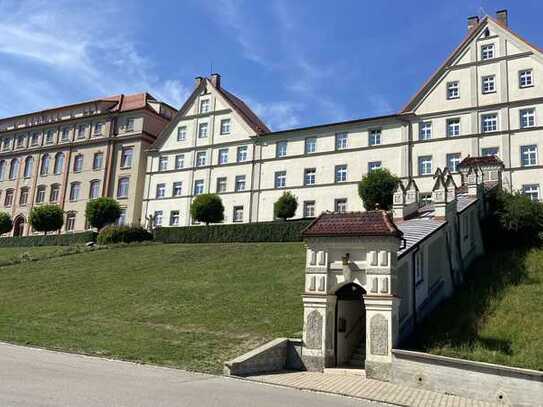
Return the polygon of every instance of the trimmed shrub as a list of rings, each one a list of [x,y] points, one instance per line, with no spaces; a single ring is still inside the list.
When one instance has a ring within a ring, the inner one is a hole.
[[[221,198],[215,194],[202,194],[195,197],[192,203],[190,210],[192,218],[207,225],[210,223],[218,223],[224,221],[224,207]]]
[[[87,203],[85,213],[88,223],[99,230],[105,226],[113,223],[117,221],[121,214],[121,209],[118,202],[115,199],[107,197],[103,197],[91,200]]]
[[[152,234],[142,227],[120,226],[112,226],[114,225],[103,228],[98,234],[97,243],[103,245],[117,243],[126,243],[147,241],[153,239]]]
[[[33,207],[30,213],[29,222],[33,229],[39,232],[50,232],[60,230],[64,223],[64,211],[57,205],[47,204],[49,205],[44,205]]]
[[[302,232],[311,222],[311,220],[284,221],[254,223],[221,225],[176,227],[171,227],[159,228],[155,233],[155,240],[165,243],[217,243],[240,242],[293,242],[302,241]]]
[[[281,219],[286,220],[295,216],[296,210],[298,206],[297,200],[295,196],[289,192],[284,192],[282,196],[274,203],[274,213],[275,217]]]
[[[9,214],[4,212],[0,212],[0,235],[3,234],[7,233],[11,231],[13,227],[13,223],[11,218]]]
[[[374,210],[378,207],[380,209],[387,210],[391,209],[393,201],[393,194],[397,184],[399,182],[399,178],[393,175],[386,169],[377,169],[372,171],[362,179],[358,186],[359,194],[363,201],[364,206],[366,210]]]
[[[92,231],[86,231],[88,232],[76,233],[58,234],[20,237],[8,237],[0,238],[0,247],[23,247],[46,246],[67,246],[79,244],[84,244],[91,241],[95,241],[96,237],[96,233]]]

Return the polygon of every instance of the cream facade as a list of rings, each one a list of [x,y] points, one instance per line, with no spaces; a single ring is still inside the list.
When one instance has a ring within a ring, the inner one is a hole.
[[[457,185],[462,181],[457,166],[467,156],[497,155],[504,163],[503,188],[522,192],[535,199],[542,199],[543,167],[540,157],[543,109],[543,52],[508,29],[506,11],[499,11],[495,17],[469,18],[467,37],[399,114],[275,132],[270,132],[246,105],[222,87],[220,75],[197,79],[196,89],[179,113],[154,144],[147,163],[147,176],[142,218],[155,216],[160,226],[184,226],[192,224],[189,213],[190,203],[195,195],[202,192],[219,193],[225,206],[225,222],[273,221],[273,204],[284,191],[291,191],[298,199],[297,217],[313,217],[325,211],[345,212],[363,210],[356,184],[373,168],[386,168],[403,180],[414,179],[418,184],[422,198],[431,200],[436,168],[449,168]],[[220,131],[225,120],[229,125],[228,131]],[[238,159],[239,148],[247,152]],[[184,161],[177,169],[174,160]],[[200,126],[207,127],[205,134],[200,133]],[[161,156],[165,167],[160,167]]]
[[[47,203],[58,204],[65,212],[65,220],[62,232],[75,232],[89,229],[84,215],[87,200],[110,195],[118,200],[123,210],[120,223],[139,223],[142,210],[141,205],[145,175],[146,151],[176,111],[167,105],[156,100],[150,94],[142,93],[133,95],[120,95],[8,118],[0,120],[0,210],[10,214],[14,222],[13,236],[33,234],[27,220],[33,206]]]

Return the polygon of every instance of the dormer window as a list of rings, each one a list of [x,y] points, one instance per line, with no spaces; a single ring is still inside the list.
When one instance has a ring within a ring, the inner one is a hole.
[[[210,108],[210,100],[208,99],[204,99],[200,101],[200,113],[205,113],[209,112]]]
[[[130,131],[134,130],[134,119],[132,118],[127,118],[125,124],[125,129],[126,131]]]
[[[488,60],[494,58],[495,54],[495,48],[494,44],[486,44],[481,46],[481,59],[484,60]]]
[[[447,83],[447,99],[456,99],[460,97],[459,90],[459,81],[453,81]]]

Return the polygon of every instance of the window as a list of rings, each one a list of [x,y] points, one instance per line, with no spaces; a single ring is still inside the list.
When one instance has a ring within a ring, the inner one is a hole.
[[[49,171],[50,159],[49,155],[48,154],[44,154],[42,157],[41,165],[40,170],[40,175],[43,176],[47,176]]]
[[[0,160],[0,181],[3,181],[5,176],[6,163],[5,160]]]
[[[68,128],[63,128],[62,130],[61,137],[61,141],[64,142],[65,142],[69,141],[70,137],[70,129]]]
[[[381,144],[381,129],[373,129],[369,131],[369,138],[368,143],[370,146],[377,145]]]
[[[202,180],[195,180],[194,185],[194,195],[198,195],[203,193],[204,191],[204,181]]]
[[[520,127],[523,128],[527,128],[534,127],[535,125],[535,109],[533,108],[529,108],[531,109],[526,109],[520,110]]]
[[[162,156],[160,157],[159,158],[159,171],[166,171],[168,168],[168,157],[166,156]]]
[[[125,130],[128,131],[133,131],[134,129],[134,118],[127,118],[125,122]]]
[[[340,150],[347,149],[348,147],[348,133],[344,132],[340,133],[336,133],[335,138],[335,148],[336,150]]]
[[[123,178],[119,178],[118,182],[117,193],[117,198],[126,198],[128,197],[129,189],[129,178],[127,177],[121,177]]]
[[[170,226],[178,226],[180,222],[180,214],[179,210],[173,210],[171,211],[170,212]]]
[[[98,170],[102,168],[103,164],[103,153],[99,152],[100,153],[95,153],[93,157],[93,170]]]
[[[222,119],[220,123],[220,133],[221,135],[225,135],[230,134],[231,130],[231,120],[229,119]]]
[[[383,168],[382,167],[382,163],[383,162],[379,161],[368,162],[368,173],[369,173],[377,169]]]
[[[525,167],[537,165],[537,146],[535,145],[527,145],[525,146],[521,146],[521,166]]]
[[[277,158],[284,157],[287,155],[287,141],[281,141],[276,143],[276,156]]]
[[[102,133],[103,123],[99,122],[96,122],[94,126],[94,135],[101,135]]]
[[[347,165],[339,165],[335,167],[335,181],[336,183],[343,182],[347,181]]]
[[[499,148],[497,147],[488,147],[486,148],[482,148],[481,151],[481,155],[484,156],[498,156],[499,152]]]
[[[481,83],[482,89],[482,93],[485,94],[492,93],[496,91],[495,84],[495,75],[491,75],[489,76],[483,76],[482,79]]]
[[[117,225],[122,226],[127,224],[127,209],[125,208],[121,208],[119,217],[117,220]]]
[[[246,185],[246,179],[245,175],[240,175],[235,177],[235,190],[236,192],[240,192],[245,191]]]
[[[226,148],[222,148],[224,149],[220,149],[218,153],[218,159],[219,165],[227,164],[228,162],[228,149]]]
[[[452,172],[456,172],[459,170],[457,169],[459,162],[460,164],[461,154],[459,153],[452,153],[446,155],[447,166],[450,171]]]
[[[99,197],[100,195],[100,181],[98,180],[94,180],[90,182],[89,199],[95,199]]]
[[[19,160],[17,159],[12,159],[10,163],[9,178],[10,180],[14,180],[17,178],[19,169]]]
[[[347,199],[343,198],[341,199],[336,199],[335,202],[334,209],[336,213],[345,213],[347,210]]]
[[[75,229],[75,224],[76,214],[73,212],[69,212],[71,213],[67,213],[66,217],[65,230],[68,231],[74,231]]]
[[[454,81],[452,82],[448,82],[447,85],[447,99],[456,99],[460,97],[459,90],[459,83],[458,81]]]
[[[177,129],[177,141],[184,141],[186,140],[187,130],[186,126],[182,126]]]
[[[527,185],[523,185],[522,188],[522,194],[527,196],[533,201],[538,201],[540,198],[540,188],[538,184],[531,184]]]
[[[18,135],[17,138],[17,148],[21,148],[24,147],[26,138],[24,135]]]
[[[39,143],[39,138],[40,134],[38,133],[33,133],[31,136],[31,143],[30,141],[31,146],[37,146]]]
[[[78,127],[77,138],[80,139],[85,138],[86,132],[86,125],[81,125]]]
[[[11,138],[7,137],[6,136],[3,140],[2,145],[2,149],[5,151],[10,149],[11,142]]]
[[[69,197],[70,201],[76,201],[79,199],[80,195],[80,183],[78,182],[73,182],[71,185],[70,189],[70,193]]]
[[[481,122],[482,132],[485,133],[490,132],[497,131],[497,114],[493,113],[495,114],[485,114],[481,116]]]
[[[196,165],[199,166],[205,166],[206,164],[207,153],[205,152],[198,152],[197,155]]]
[[[317,142],[315,137],[305,138],[305,153],[308,154],[315,153],[316,151],[316,142]]]
[[[418,158],[418,169],[419,175],[431,175],[432,173],[432,156],[422,156]]]
[[[209,112],[210,108],[210,100],[208,99],[204,99],[200,101],[200,113],[205,113]]]
[[[25,174],[23,174],[25,178],[30,178],[32,175],[33,163],[34,161],[33,157],[27,157],[25,160],[24,173]]]
[[[64,154],[60,152],[55,155],[54,172],[55,175],[60,175],[62,172],[64,165]]]
[[[185,154],[177,154],[175,157],[175,169],[178,170],[179,170],[185,166]]]
[[[316,182],[316,169],[314,168],[304,169],[304,185],[314,185]]]
[[[182,182],[180,181],[176,182],[174,182],[172,186],[172,194],[174,197],[178,197],[182,195]]]
[[[50,197],[49,198],[50,202],[57,202],[59,199],[60,189],[60,185],[58,184],[54,184],[52,185],[51,186],[50,193]]]
[[[199,124],[198,137],[201,138],[206,138],[208,135],[208,123],[201,123]]]
[[[286,186],[286,171],[279,171],[275,172],[275,188],[285,188]]]
[[[494,53],[495,49],[494,44],[486,44],[481,46],[481,58],[482,60],[486,60],[494,58]]]
[[[237,148],[237,162],[242,162],[247,160],[247,153],[248,149],[247,146],[241,146]]]
[[[46,144],[52,144],[54,141],[54,133],[52,129],[48,129],[46,132],[46,136],[45,141]]]
[[[133,152],[133,147],[127,147],[122,149],[121,154],[121,168],[131,168],[132,166]]]
[[[450,137],[459,136],[460,134],[460,120],[459,118],[455,118],[453,119],[448,119],[447,122],[447,136]]]
[[[243,222],[243,206],[234,206],[233,211],[233,222]]]
[[[216,186],[217,193],[221,193],[226,192],[227,186],[227,178],[225,177],[221,177],[217,178],[217,188]]]
[[[315,217],[315,201],[304,201],[303,204],[303,216],[304,218]]]
[[[432,123],[430,122],[421,122],[419,128],[419,140],[430,140],[432,137]]]
[[[36,197],[35,199],[36,203],[43,203],[45,200],[46,186],[42,185],[41,185],[37,187],[36,193]]]
[[[415,284],[417,285],[423,281],[423,274],[424,276],[423,267],[423,252],[424,251],[420,250],[416,253],[415,258]]]
[[[161,210],[154,212],[154,218],[153,216],[154,222],[154,226],[160,226],[162,225],[163,215],[163,211]]]
[[[76,172],[80,172],[82,171],[83,163],[83,155],[79,154],[74,157],[73,171]]]
[[[165,198],[166,192],[166,185],[163,183],[158,183],[156,187],[156,199],[158,199]]]
[[[13,200],[13,196],[14,192],[13,189],[8,189],[7,191],[6,189],[4,200],[4,206],[7,207],[8,207],[12,206]]]
[[[21,188],[20,192],[19,203],[20,206],[24,206],[27,204],[29,193],[29,189],[26,187],[22,188]]]
[[[528,70],[523,70],[519,72],[519,87],[521,88],[525,88],[533,86],[533,77],[532,70],[530,69]]]

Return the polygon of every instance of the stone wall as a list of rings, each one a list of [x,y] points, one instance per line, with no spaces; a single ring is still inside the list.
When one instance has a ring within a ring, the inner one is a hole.
[[[398,384],[485,401],[502,403],[506,405],[519,406],[543,406],[543,372],[452,358],[423,353],[399,350],[393,349],[392,382]]]

